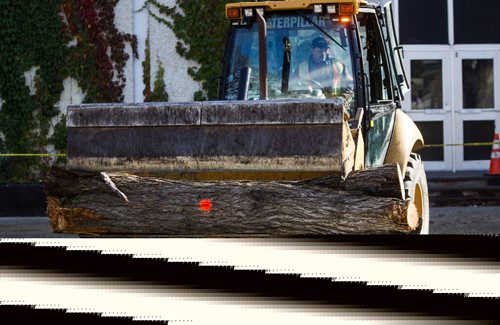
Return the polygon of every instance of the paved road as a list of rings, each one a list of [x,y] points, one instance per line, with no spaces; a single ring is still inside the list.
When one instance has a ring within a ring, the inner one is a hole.
[[[435,207],[431,208],[430,234],[500,234],[500,206],[489,206],[487,207]],[[79,237],[74,235],[52,233],[47,217],[0,217],[0,237],[5,238],[15,237],[34,238],[66,238]]]
[[[0,237],[5,238],[9,238],[13,237],[16,238],[20,237],[29,238],[73,238],[79,236],[73,235],[53,233],[47,217],[0,217]]]
[[[500,234],[500,206],[480,206],[476,207],[431,207],[430,230],[430,234]]]

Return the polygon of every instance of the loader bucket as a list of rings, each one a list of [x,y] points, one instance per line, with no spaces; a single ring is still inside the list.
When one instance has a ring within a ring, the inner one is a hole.
[[[87,104],[68,107],[68,168],[76,170],[105,171],[123,171],[145,175],[154,175],[174,179],[207,180],[246,179],[302,179],[331,174],[342,176],[351,171],[354,152],[354,144],[347,124],[343,99],[317,100],[189,102],[187,103]]]

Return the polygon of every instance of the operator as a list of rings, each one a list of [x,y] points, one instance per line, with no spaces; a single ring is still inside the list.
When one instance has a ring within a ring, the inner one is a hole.
[[[310,54],[308,61],[301,62],[296,71],[296,75],[299,79],[306,80],[315,81],[320,84],[322,88],[330,88],[334,94],[340,94],[341,90],[341,78],[353,80],[350,78],[345,65],[341,62],[335,59],[330,58],[329,52],[330,48],[326,40],[322,36],[312,39]]]

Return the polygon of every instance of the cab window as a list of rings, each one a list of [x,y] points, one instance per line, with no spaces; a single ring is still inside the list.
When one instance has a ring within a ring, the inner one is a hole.
[[[393,99],[390,83],[390,75],[387,69],[387,59],[384,53],[383,42],[375,13],[360,13],[358,16],[359,32],[360,42],[362,54],[364,58],[363,63],[363,69],[368,78],[370,103],[374,103],[385,102]]]
[[[302,14],[294,13],[266,13],[267,31],[267,56],[269,99],[308,98],[329,98],[346,95],[351,101],[354,94],[352,51],[348,37],[347,25],[340,22],[338,16],[307,13]],[[233,100],[237,99],[243,68],[250,72],[247,100],[259,99],[260,90],[259,77],[259,56],[258,27],[256,21],[249,21],[248,25],[234,28],[232,32],[225,79],[225,99]],[[323,62],[316,64],[324,68],[321,74],[316,72],[311,66],[313,52],[323,50]],[[321,45],[314,46],[315,42]]]

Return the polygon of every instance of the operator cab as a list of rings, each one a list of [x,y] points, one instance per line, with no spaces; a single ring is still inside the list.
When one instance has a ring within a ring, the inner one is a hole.
[[[292,12],[270,12],[266,14],[267,32],[267,70],[269,99],[306,98],[330,98],[338,95],[343,91],[353,92],[354,86],[352,78],[353,67],[352,54],[346,23],[341,22],[338,15],[328,14],[322,15],[306,11],[294,11]],[[226,72],[224,98],[230,100],[238,99],[238,90],[241,82],[241,77],[245,75],[245,69],[249,74],[249,82],[247,96],[239,99],[259,99],[260,94],[259,73],[259,37],[258,26],[254,16],[244,20],[246,24],[235,27],[232,31]],[[307,71],[302,71],[311,58],[312,42],[316,39],[322,39],[328,46],[325,58],[326,63],[339,62],[345,69],[342,74],[335,77],[340,79],[339,87],[335,88],[332,81],[324,80],[318,80]]]

